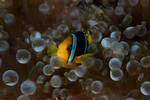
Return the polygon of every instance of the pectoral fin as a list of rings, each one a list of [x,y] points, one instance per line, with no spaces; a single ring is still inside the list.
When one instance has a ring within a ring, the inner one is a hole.
[[[56,46],[52,45],[49,45],[47,46],[48,50],[47,52],[49,56],[56,55],[58,48]]]
[[[81,63],[82,61],[82,60],[81,56],[76,56],[73,61],[73,63]],[[88,54],[84,54],[84,56],[89,57],[94,55],[96,53],[86,53]]]
[[[94,55],[96,53],[86,53],[88,54],[84,54],[84,56],[89,57]]]

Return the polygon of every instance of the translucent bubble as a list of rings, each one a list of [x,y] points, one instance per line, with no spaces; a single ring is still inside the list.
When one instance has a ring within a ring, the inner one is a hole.
[[[55,88],[57,88],[61,87],[63,83],[62,84],[62,80],[61,77],[57,75],[53,75],[53,76],[50,80],[51,85]]]
[[[70,16],[73,18],[78,18],[78,17],[80,13],[78,9],[75,9],[71,11]]]
[[[122,79],[123,75],[123,71],[121,69],[117,68],[113,69],[111,69],[110,72],[110,76],[113,81],[120,81]]]
[[[60,39],[58,38],[62,37],[62,33],[56,30],[53,30],[52,35],[54,39]]]
[[[135,6],[139,1],[140,0],[128,0],[130,5]]]
[[[122,53],[125,55],[127,55],[129,50],[129,44],[126,42],[125,41],[121,41],[120,44],[122,49]]]
[[[65,99],[68,100],[74,100],[76,99],[72,96],[69,96]]]
[[[108,29],[108,25],[105,21],[101,21],[100,20],[99,25],[105,28],[106,29]]]
[[[103,64],[102,60],[98,59],[95,59],[94,66],[93,64],[92,69],[96,71],[100,71],[102,69],[103,65]]]
[[[119,5],[115,7],[115,14],[118,15],[122,15],[124,12],[123,6],[121,5]]]
[[[102,26],[98,26],[98,31],[102,33],[104,35],[108,35],[108,29],[107,29]]]
[[[42,3],[39,7],[39,11],[44,14],[47,14],[48,13],[50,9],[48,4],[46,3]]]
[[[134,37],[136,33],[136,31],[135,27],[131,26],[129,27],[127,27],[123,32],[124,36],[128,39],[130,39]]]
[[[2,40],[0,40],[0,52],[3,52],[9,49],[9,45],[6,41]]]
[[[39,67],[43,67],[44,65],[45,64],[41,61],[40,61],[36,63],[36,66]]]
[[[43,75],[42,75],[38,76],[38,77],[36,81],[36,84],[43,84],[45,79],[47,78]]]
[[[88,53],[97,53],[98,51],[98,49],[96,45],[94,44],[90,44],[88,47]]]
[[[137,45],[136,43],[132,45],[131,48],[131,53],[135,54],[139,54],[140,53],[142,48],[141,47],[139,43]]]
[[[135,100],[137,99],[131,98],[127,98],[124,100]]]
[[[0,35],[1,39],[6,40],[10,37],[9,36],[7,32],[5,31],[0,31],[1,37]]]
[[[93,100],[98,100],[98,97],[96,96],[91,99]]]
[[[110,69],[119,68],[121,68],[122,64],[122,61],[120,59],[116,58],[112,58],[109,62],[109,65]]]
[[[149,0],[140,0],[141,5],[144,7],[148,6],[149,2]]]
[[[69,93],[68,89],[63,88],[62,90],[61,88],[60,95],[61,95],[60,98],[62,99],[66,99],[69,94]]]
[[[68,74],[68,80],[72,82],[75,82],[78,78],[74,70],[70,70]]]
[[[2,59],[0,57],[0,67],[2,64]]]
[[[30,100],[30,98],[28,97],[23,96],[25,95],[21,95],[16,99],[19,100]]]
[[[47,43],[48,45],[52,45],[56,46],[57,45],[55,41],[52,40]]]
[[[145,82],[141,84],[140,91],[141,89],[142,94],[147,96],[150,95],[150,82],[149,81],[145,81]]]
[[[112,49],[108,48],[105,48],[103,51],[103,55],[105,59],[110,58],[112,57],[113,53]]]
[[[135,56],[133,55],[130,56],[130,61],[134,61],[135,60]]]
[[[104,95],[102,96],[101,96],[97,99],[100,100],[108,100],[110,99],[106,96]]]
[[[4,18],[4,22],[9,25],[14,23],[16,21],[16,17],[12,14],[7,14]]]
[[[98,24],[99,23],[95,20],[88,20],[87,23],[89,26],[94,26]]]
[[[24,38],[29,38],[29,34],[27,31],[23,31],[22,36],[23,34]],[[29,39],[29,40],[30,40],[31,39]]]
[[[94,42],[100,42],[102,38],[103,37],[101,32],[97,32],[92,34],[92,38]]]
[[[137,75],[135,74],[139,73],[140,69],[141,71],[141,66],[139,62],[135,60],[133,61],[129,61],[126,66],[126,68],[127,72],[131,75]]]
[[[19,79],[19,77],[16,71],[10,70],[6,70],[8,71],[5,71],[2,77],[3,82],[7,85],[9,86],[13,86],[17,84]]]
[[[89,85],[85,87],[85,90],[89,92],[91,91],[91,86]]]
[[[131,14],[127,14],[124,18],[122,22],[122,25],[125,27],[129,26],[131,24],[132,20],[132,15]]]
[[[112,44],[111,48],[114,54],[120,53],[121,51],[121,46],[119,42],[115,41],[112,43]]]
[[[42,38],[47,42],[45,43],[49,43],[51,41],[49,37],[48,37],[46,33],[42,33]],[[51,37],[51,36],[50,35],[50,37]]]
[[[46,93],[50,93],[50,82],[46,82],[42,90],[42,91]]]
[[[52,27],[48,27],[46,31],[45,30],[46,35],[45,33],[46,37],[49,37],[49,39],[52,35],[52,31],[53,31]]]
[[[25,38],[25,42],[29,44],[31,42],[29,38]]]
[[[60,90],[58,89],[54,89],[52,93],[52,96],[55,98],[59,96],[60,94]]]
[[[88,3],[91,3],[95,0],[85,0],[87,4]]]
[[[57,28],[57,30],[61,30],[61,31],[63,34],[68,32],[69,31],[69,27],[65,24],[60,24]]]
[[[137,28],[136,35],[140,37],[144,36],[146,34],[147,30],[145,26],[143,25],[137,25],[136,28]]]
[[[112,25],[109,27],[109,31],[112,33],[113,32],[117,32],[118,34],[119,30],[118,32],[118,27],[114,25]]]
[[[101,44],[103,47],[104,48],[110,48],[112,44],[113,41],[109,38],[107,37],[105,38],[103,38],[101,42]]]
[[[75,20],[72,21],[72,26],[78,30],[81,29],[82,25],[80,22],[81,21]]]
[[[12,6],[13,6],[13,1],[11,0],[7,0],[4,2],[4,6],[7,8],[8,8]]]
[[[82,87],[83,89],[84,87],[84,83],[83,79],[79,79],[79,82]]]
[[[110,38],[114,38],[115,41],[119,41],[121,37],[121,32],[119,31],[114,31],[110,34]]]
[[[30,80],[27,80],[23,82],[20,87],[22,93],[26,96],[33,95],[36,91],[36,86],[34,82]]]
[[[141,58],[140,62],[142,67],[147,68],[150,66],[150,57],[148,56],[146,57]]]
[[[95,61],[94,60],[93,58],[89,57],[82,56],[81,59],[82,57],[81,65],[86,68],[87,68],[87,69],[92,67],[93,66]]]
[[[90,78],[86,79],[86,81],[84,83],[85,86],[89,86],[87,85],[91,86],[91,84],[95,81],[91,78]]]
[[[52,56],[50,60],[50,65],[54,67],[54,69],[58,69],[62,67],[64,67],[65,64],[61,58],[57,56]]]
[[[98,31],[98,27],[96,26],[90,26],[90,30],[93,34],[95,32],[93,31]]]
[[[35,38],[33,42],[32,40],[32,46],[33,50],[37,52],[41,52],[45,49],[46,45],[46,43],[44,39],[40,38],[36,38],[36,40]]]
[[[122,62],[124,59],[124,55],[121,51],[120,53],[114,55],[113,57],[115,57],[121,60]]]
[[[24,64],[28,63],[31,58],[31,55],[29,51],[25,49],[21,49],[19,50],[18,50],[16,55],[16,59],[19,63]]]
[[[43,73],[47,76],[48,76],[52,75],[55,71],[55,69],[51,66],[47,64],[48,65],[45,65],[43,69]]]
[[[45,63],[49,62],[49,58],[50,59],[48,55],[45,55],[43,58],[43,62],[47,62]]]
[[[79,77],[83,77],[86,73],[86,68],[81,65],[77,67],[73,70],[75,70],[75,74]]]
[[[91,89],[94,94],[99,94],[101,91],[103,87],[103,86],[102,82],[98,81],[94,81],[91,85]]]
[[[138,82],[142,81],[142,80],[144,77],[144,73],[142,71],[138,76],[136,82]]]
[[[31,41],[33,41],[38,38],[41,38],[41,33],[37,31],[33,31],[33,33],[32,31],[30,37]],[[31,30],[32,30],[32,29],[31,28]]]

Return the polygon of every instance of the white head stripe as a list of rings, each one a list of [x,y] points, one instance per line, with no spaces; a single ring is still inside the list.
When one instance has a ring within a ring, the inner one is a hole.
[[[68,62],[71,62],[73,60],[75,53],[77,45],[77,40],[75,35],[73,33],[72,35],[72,40],[73,38],[72,43],[72,49],[69,57]]]

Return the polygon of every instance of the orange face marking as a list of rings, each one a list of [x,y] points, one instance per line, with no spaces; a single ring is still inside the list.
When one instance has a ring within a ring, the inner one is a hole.
[[[67,63],[69,56],[69,52],[67,50],[68,46],[72,45],[72,37],[70,36],[68,37],[61,43],[60,44],[58,47],[57,56],[61,57],[65,63],[66,65],[63,67],[68,68],[70,67],[68,66]]]

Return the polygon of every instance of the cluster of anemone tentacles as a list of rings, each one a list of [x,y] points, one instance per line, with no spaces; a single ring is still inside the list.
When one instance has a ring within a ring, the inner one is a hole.
[[[0,0],[0,78],[0,99],[5,100],[53,100],[57,98],[64,100],[138,100],[148,100],[150,97],[150,74],[149,76],[150,68],[150,52],[149,39],[150,31],[149,33],[150,22],[149,18],[150,16],[150,0],[42,0]],[[81,56],[82,60],[80,65],[70,64],[70,69],[64,68],[64,63],[62,59],[56,55],[54,51],[47,48],[50,46],[58,47],[59,44],[71,34],[77,31],[86,32],[84,31],[89,30],[93,41],[88,47],[87,53],[95,53],[92,57]]]

